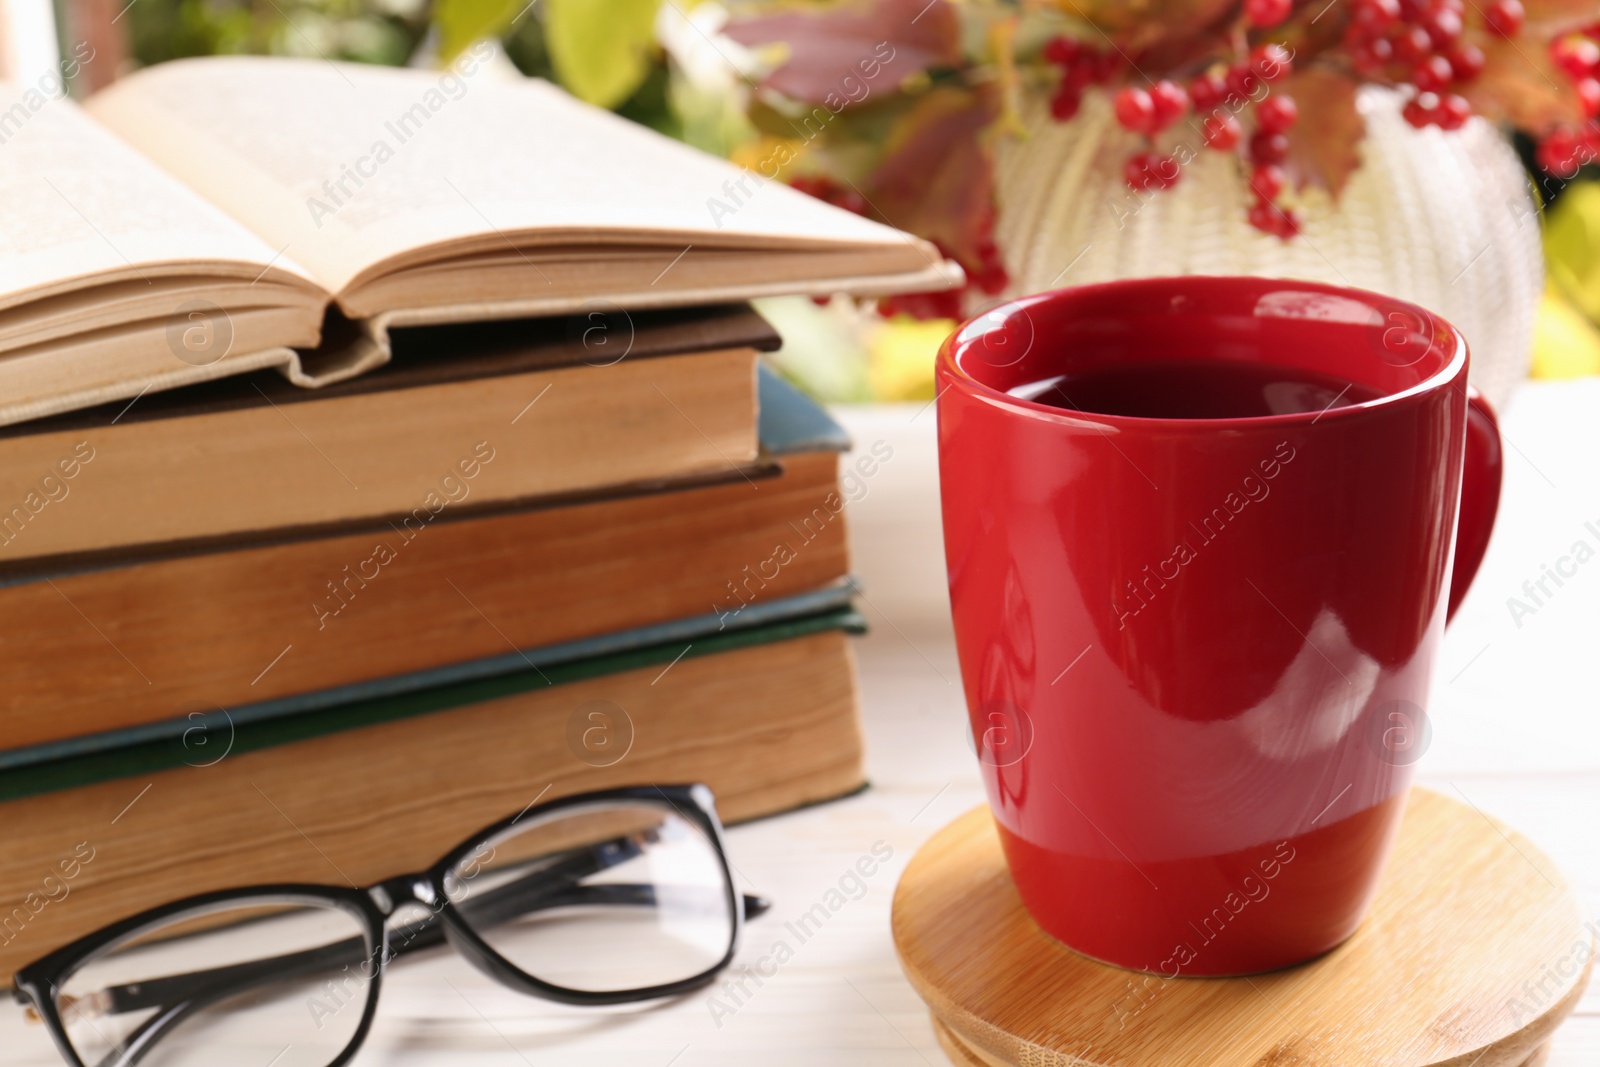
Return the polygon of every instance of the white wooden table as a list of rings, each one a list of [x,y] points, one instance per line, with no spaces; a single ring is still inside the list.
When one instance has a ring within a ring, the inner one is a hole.
[[[723,985],[681,1001],[640,1010],[586,1012],[549,1005],[508,992],[449,955],[397,966],[387,978],[376,1029],[357,1063],[362,1067],[444,1065],[689,1067],[825,1065],[829,1067],[944,1065],[924,1008],[900,974],[888,930],[893,886],[905,862],[934,830],[983,799],[966,732],[948,616],[939,530],[933,412],[914,405],[840,410],[860,448],[883,439],[895,450],[850,512],[855,559],[873,632],[858,643],[873,788],[859,797],[733,830],[729,847],[742,880],[775,900],[773,911],[751,925],[737,966]],[[1421,781],[1515,824],[1548,851],[1579,886],[1588,917],[1600,917],[1600,558],[1587,564],[1518,627],[1505,603],[1581,538],[1600,548],[1600,490],[1600,381],[1526,385],[1504,417],[1508,462],[1500,525],[1477,583],[1449,633],[1432,710],[1433,742],[1418,768]],[[811,909],[879,841],[893,849],[893,858],[809,940],[802,941],[784,925]],[[1556,1038],[1552,1067],[1592,1067],[1600,1061],[1600,995],[1591,994]],[[0,1027],[0,1064],[58,1064],[39,1027],[15,1044],[16,1027]],[[783,940],[794,956],[776,967],[771,954]]]

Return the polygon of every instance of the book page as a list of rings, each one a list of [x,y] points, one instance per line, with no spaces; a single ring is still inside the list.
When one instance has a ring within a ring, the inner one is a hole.
[[[0,84],[0,203],[5,204],[5,223],[0,228],[0,307],[11,307],[34,296],[118,277],[149,280],[146,273],[197,272],[197,263],[240,263],[238,274],[256,276],[269,264],[295,273],[296,268],[262,240],[83,114],[73,101]]]
[[[651,240],[728,247],[854,246],[911,248],[931,265],[938,256],[906,235],[827,205],[576,100],[543,81],[506,76],[491,68],[489,46],[479,45],[446,71],[401,70],[306,60],[224,57],[178,61],[141,71],[90,100],[91,113],[277,247],[285,247],[329,289],[339,291],[364,270],[433,245],[472,238],[505,240],[508,252],[539,241],[572,244]]]

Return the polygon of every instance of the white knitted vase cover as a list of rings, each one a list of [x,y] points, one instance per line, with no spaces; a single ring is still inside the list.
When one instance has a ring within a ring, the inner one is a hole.
[[[1040,99],[1025,107],[1029,138],[1003,140],[997,156],[998,204],[997,236],[1016,294],[1113,279],[1176,274],[1253,275],[1308,279],[1366,289],[1406,299],[1438,313],[1466,333],[1472,352],[1471,380],[1499,408],[1526,373],[1543,277],[1539,222],[1525,173],[1511,147],[1493,126],[1476,118],[1459,132],[1412,128],[1400,115],[1401,97],[1392,91],[1366,86],[1358,99],[1368,127],[1360,165],[1337,204],[1318,192],[1305,198],[1302,236],[1287,243],[1254,230],[1245,219],[1251,198],[1243,168],[1233,155],[1205,150],[1186,168],[1174,190],[1136,195],[1122,182],[1123,162],[1138,148],[1136,136],[1116,125],[1106,93],[1089,93],[1079,116],[1067,123],[1053,122]],[[1180,137],[1200,143],[1185,124],[1160,142],[1164,148]]]

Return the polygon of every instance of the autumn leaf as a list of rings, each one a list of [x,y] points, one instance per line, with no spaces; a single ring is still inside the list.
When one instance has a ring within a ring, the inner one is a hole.
[[[1335,199],[1339,197],[1352,174],[1360,164],[1359,144],[1365,135],[1365,123],[1357,108],[1357,83],[1342,72],[1310,66],[1293,74],[1276,89],[1287,94],[1298,104],[1299,120],[1289,134],[1290,151],[1287,168],[1298,188],[1313,185],[1327,189]]]
[[[736,17],[723,31],[736,42],[751,48],[777,43],[787,46],[787,59],[764,79],[761,85],[799,101],[835,106],[859,103],[873,91],[893,92],[906,79],[933,68],[958,66],[962,61],[960,27],[955,7],[947,0],[849,0],[815,9],[790,8],[770,14]]]
[[[1019,137],[1027,137],[1027,130],[1021,116],[1021,85],[1016,62],[1016,39],[1020,19],[1013,17],[995,21],[988,27],[987,40],[988,53],[996,73],[996,84],[1001,102],[1001,127],[1009,134]]]
[[[1475,112],[1493,121],[1508,123],[1539,137],[1559,126],[1579,126],[1583,120],[1579,102],[1568,77],[1552,64],[1547,46],[1530,40],[1525,32],[1514,40],[1485,40],[1482,45],[1486,58],[1485,70],[1475,81],[1461,90],[1471,103]]]
[[[1594,0],[1524,0],[1525,21],[1521,37],[1545,41],[1557,34],[1569,31],[1594,23],[1600,15]]]
[[[1128,53],[1161,53],[1175,43],[1201,36],[1210,36],[1219,22],[1229,17],[1237,7],[1237,0],[1055,0],[1056,6],[1065,14],[1084,21],[1114,39],[1120,49]]]
[[[909,112],[897,122],[888,140],[881,163],[865,180],[865,195],[887,223],[937,242],[953,257],[968,264],[980,262],[979,248],[993,204],[994,186],[992,132],[1001,109],[998,94],[989,85],[971,89],[940,85],[919,97]]]

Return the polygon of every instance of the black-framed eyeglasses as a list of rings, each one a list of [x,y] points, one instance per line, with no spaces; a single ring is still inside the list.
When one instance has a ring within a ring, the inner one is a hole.
[[[673,996],[705,985],[731,961],[745,920],[768,909],[766,901],[736,892],[711,791],[696,785],[615,789],[543,803],[477,832],[425,872],[389,879],[366,890],[299,884],[268,885],[200,895],[142,913],[107,927],[24,967],[15,977],[15,996],[45,1022],[65,1059],[76,1067],[181,1067],[254,1062],[265,1049],[274,1067],[339,1067],[353,1059],[372,1025],[385,964],[401,954],[448,942],[478,969],[517,991],[566,1004],[605,1005]]]

